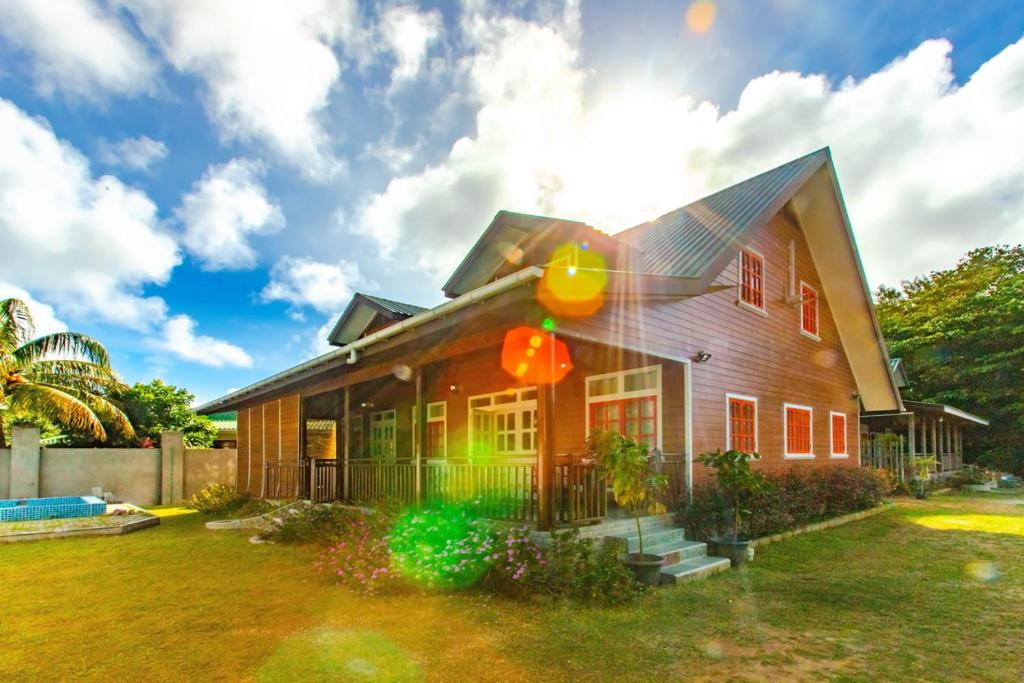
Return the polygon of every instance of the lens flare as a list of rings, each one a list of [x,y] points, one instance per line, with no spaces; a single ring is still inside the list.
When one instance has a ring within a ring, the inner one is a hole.
[[[998,569],[994,563],[989,561],[976,560],[968,563],[965,568],[967,574],[976,580],[988,583],[995,581],[999,578],[999,573]]]
[[[525,326],[510,330],[506,333],[502,350],[502,368],[518,380],[526,384],[550,384],[560,382],[572,368],[572,364],[568,348],[565,343],[540,330]]]
[[[586,317],[594,314],[603,306],[608,277],[606,261],[600,253],[576,243],[562,244],[554,250],[538,286],[537,296],[540,303],[552,313],[569,317]]]
[[[496,558],[493,540],[486,522],[481,519],[471,503],[458,504],[438,504],[428,508],[408,511],[396,522],[389,536],[393,567],[401,576],[429,587],[457,588],[470,586],[480,579]]]
[[[686,24],[688,29],[693,32],[699,34],[705,33],[710,29],[714,22],[716,14],[716,5],[710,0],[697,0],[689,6],[686,15]]]

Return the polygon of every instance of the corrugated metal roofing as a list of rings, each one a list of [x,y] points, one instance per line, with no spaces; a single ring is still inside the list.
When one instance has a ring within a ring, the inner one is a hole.
[[[418,306],[371,295],[360,293],[360,295],[390,311],[400,315],[413,316],[428,309]]]
[[[824,152],[819,150],[710,195],[655,219],[618,233],[613,236],[642,252],[641,263],[644,271],[652,274],[682,277],[700,277],[722,252],[736,241],[767,208],[777,201],[781,192],[796,179],[822,162]]]

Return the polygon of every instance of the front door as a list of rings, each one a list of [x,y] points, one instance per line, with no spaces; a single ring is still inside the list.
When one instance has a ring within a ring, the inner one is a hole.
[[[388,410],[372,413],[370,417],[370,456],[374,461],[393,463],[396,458],[396,410]]]

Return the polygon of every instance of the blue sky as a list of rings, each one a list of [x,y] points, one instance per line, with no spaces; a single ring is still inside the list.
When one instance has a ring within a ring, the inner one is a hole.
[[[437,304],[446,274],[499,208],[580,218],[608,232],[621,229],[822,145],[831,144],[869,277],[875,286],[951,265],[968,248],[998,242],[1019,242],[1023,234],[1024,6],[1018,2],[676,2],[354,3],[313,0],[289,3],[164,3],[151,0],[67,0],[61,3],[0,2],[0,255],[0,295],[29,298],[44,330],[68,327],[97,336],[109,346],[116,368],[131,382],[159,376],[208,400],[324,351],[323,335],[354,290],[426,305]],[[708,27],[686,22],[701,12],[714,13]]]

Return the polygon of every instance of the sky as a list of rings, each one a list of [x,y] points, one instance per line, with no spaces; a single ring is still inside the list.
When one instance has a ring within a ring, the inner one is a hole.
[[[129,383],[157,378],[189,388],[202,403],[326,351],[326,334],[355,290],[426,306],[442,302],[441,285],[496,211],[504,209],[583,220],[612,234],[812,150],[830,145],[871,287],[952,266],[969,248],[1024,240],[1024,2],[752,0],[711,2],[531,0],[450,3],[336,0],[179,0],[0,0],[0,298],[16,296],[31,304],[39,333],[72,328],[105,342],[115,367]]]

